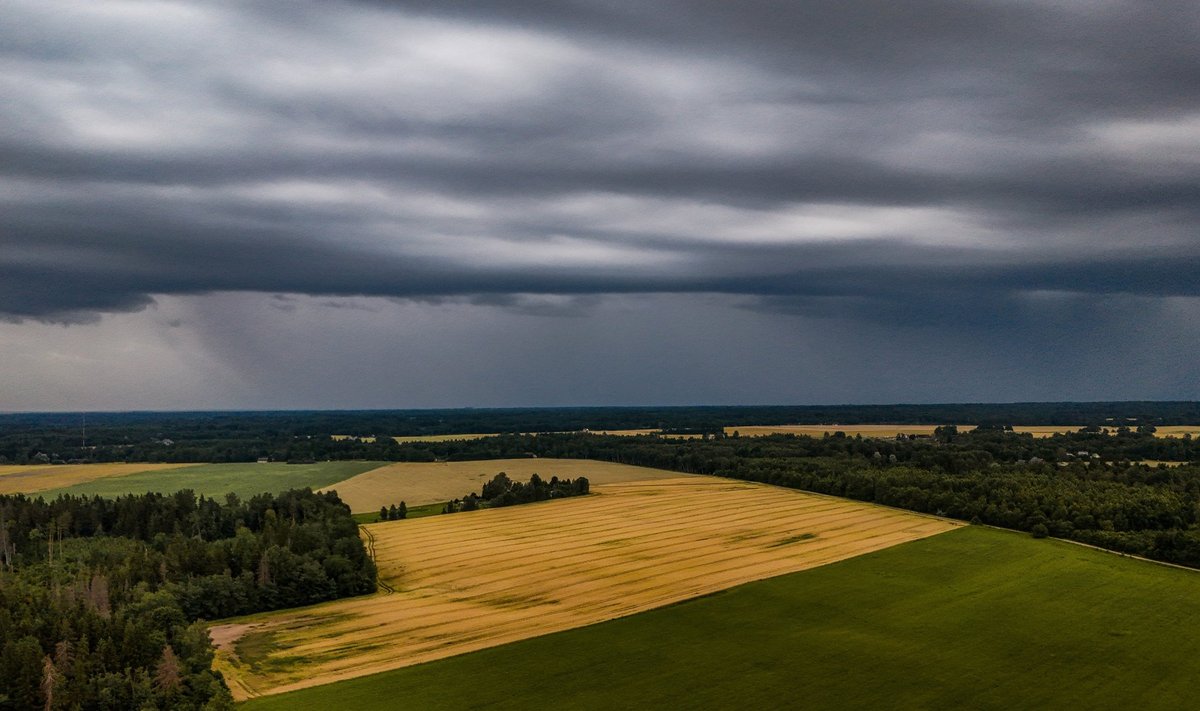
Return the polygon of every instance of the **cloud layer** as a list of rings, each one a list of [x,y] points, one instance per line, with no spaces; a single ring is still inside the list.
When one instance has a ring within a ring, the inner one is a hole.
[[[272,3],[12,0],[0,10],[0,318],[36,341],[37,322],[82,324],[177,297],[238,293],[305,295],[343,307],[361,297],[428,305],[458,303],[509,317],[598,314],[604,301],[639,294],[648,309],[685,294],[708,297],[793,330],[801,322],[851,339],[905,322],[930,339],[1105,334],[1114,339],[1148,321],[1170,329],[1200,298],[1200,8],[1193,2],[1067,1],[663,2],[350,2]]]

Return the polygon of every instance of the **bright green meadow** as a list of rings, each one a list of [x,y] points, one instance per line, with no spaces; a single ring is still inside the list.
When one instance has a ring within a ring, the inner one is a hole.
[[[120,477],[110,477],[38,494],[50,498],[59,494],[114,496],[133,493],[160,492],[168,493],[190,488],[199,495],[218,497],[230,492],[246,497],[265,492],[278,493],[288,489],[310,487],[314,489],[332,485],[363,472],[383,466],[387,462],[351,461],[331,461],[309,464],[263,463],[203,464],[177,469],[143,472]]]
[[[721,593],[626,618],[385,673],[246,702],[245,711],[352,709],[933,709],[1195,709],[1200,688],[1200,573],[1171,568],[1054,540],[973,526],[811,570],[748,584]]]

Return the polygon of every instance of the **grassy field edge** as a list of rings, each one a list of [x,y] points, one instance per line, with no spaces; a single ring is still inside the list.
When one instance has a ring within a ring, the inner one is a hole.
[[[1200,642],[1187,633],[1188,622],[1200,613],[1200,574],[1138,561],[1052,539],[1042,539],[974,525],[810,570],[755,582],[632,616],[379,674],[246,702],[244,709],[314,709],[336,704],[358,709],[390,709],[399,698],[410,708],[698,708],[803,706],[807,708],[921,708],[955,706],[986,709],[1033,708],[1183,708],[1192,697],[1191,680],[1200,669]]]

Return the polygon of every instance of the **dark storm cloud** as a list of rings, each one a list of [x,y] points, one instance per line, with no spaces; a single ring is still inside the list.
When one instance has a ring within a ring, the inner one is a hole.
[[[1024,304],[1045,294],[1072,294],[1096,301],[1112,296],[1200,296],[1200,54],[1196,3],[1056,2],[717,2],[385,3],[240,4],[218,3],[7,4],[0,17],[0,318],[74,321],[143,308],[157,295],[239,291],[428,299],[462,297],[528,314],[581,315],[604,293],[706,293],[741,295],[757,310],[856,320],[907,318],[939,323],[1023,318]]]

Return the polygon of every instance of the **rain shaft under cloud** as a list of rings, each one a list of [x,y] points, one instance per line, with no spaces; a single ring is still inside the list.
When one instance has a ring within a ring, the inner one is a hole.
[[[310,406],[1200,397],[1195,358],[1200,289],[1200,9],[1191,2],[802,2],[524,3],[359,3],[15,2],[0,7],[0,354],[0,409],[75,408],[60,365],[74,362],[91,407]],[[394,384],[359,390],[320,372],[376,373],[390,365],[439,387]],[[677,364],[658,380],[646,375],[648,363]],[[303,353],[278,354],[294,338]]]

